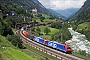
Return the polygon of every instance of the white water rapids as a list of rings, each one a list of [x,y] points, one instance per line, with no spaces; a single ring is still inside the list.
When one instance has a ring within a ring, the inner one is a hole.
[[[65,42],[65,43],[69,43],[74,51],[77,51],[82,50],[87,51],[85,52],[90,54],[90,43],[87,39],[86,41],[85,35],[79,33],[73,30],[71,29],[73,28],[68,28],[72,36],[72,39]]]

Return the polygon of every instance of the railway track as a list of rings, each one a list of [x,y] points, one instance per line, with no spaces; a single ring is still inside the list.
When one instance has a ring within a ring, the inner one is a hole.
[[[20,37],[23,41],[24,42],[28,44],[33,47],[34,47],[39,50],[50,55],[55,57],[61,60],[85,60],[85,59],[78,57],[68,54],[58,51],[54,49],[52,49],[48,47],[46,47],[46,46],[33,41],[26,37],[20,32],[22,31],[18,31],[18,33]],[[50,58],[49,60],[51,60]]]
[[[33,47],[38,49],[38,50],[42,49],[37,47],[39,46],[35,45],[34,44],[32,41],[25,40],[28,38],[24,37],[24,39],[20,34],[19,32],[18,34],[24,43],[29,45]],[[32,52],[40,57],[45,60],[47,59],[50,60],[54,60],[41,54],[36,51],[33,51],[33,49],[27,48],[28,50],[32,51]]]
[[[34,54],[45,60],[46,58],[46,57],[41,54],[37,53],[39,52],[33,51],[33,49],[27,48],[29,50],[32,52],[34,53],[32,54]],[[53,59],[49,59],[49,58],[47,59],[51,60]]]

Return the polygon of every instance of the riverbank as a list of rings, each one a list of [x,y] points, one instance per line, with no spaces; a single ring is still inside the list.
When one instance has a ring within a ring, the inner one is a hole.
[[[73,28],[68,28],[72,36],[72,39],[65,42],[68,43],[71,45],[73,52],[81,52],[81,54],[84,53],[86,55],[90,54],[90,42],[87,40],[86,39],[85,35],[79,33],[73,30],[71,29]]]

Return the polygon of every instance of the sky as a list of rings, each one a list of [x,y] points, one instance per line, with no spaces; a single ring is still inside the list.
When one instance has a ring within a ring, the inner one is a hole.
[[[71,8],[81,8],[84,3],[86,0],[38,0],[44,7],[49,8],[55,10],[63,10]]]

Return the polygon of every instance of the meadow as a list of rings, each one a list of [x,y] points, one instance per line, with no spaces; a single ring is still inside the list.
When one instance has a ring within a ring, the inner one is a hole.
[[[57,32],[59,32],[59,29],[52,28],[48,26],[40,26],[41,32],[44,34],[42,35],[41,36],[41,37],[51,39],[51,36]],[[51,32],[48,32],[50,33],[46,35],[44,32],[45,27],[48,27],[49,28]]]
[[[16,60],[40,60],[40,56],[39,58],[38,56],[33,54],[32,52],[28,52],[29,54],[26,53],[21,50],[23,49],[20,49],[16,47],[15,47],[4,37],[0,35],[0,55],[2,60],[11,60],[9,59]],[[23,50],[27,52],[27,49]]]

